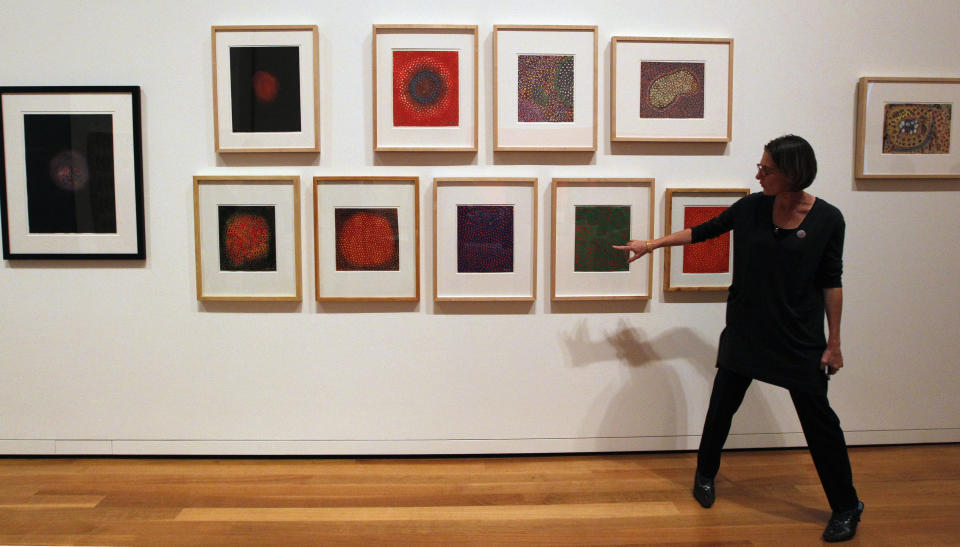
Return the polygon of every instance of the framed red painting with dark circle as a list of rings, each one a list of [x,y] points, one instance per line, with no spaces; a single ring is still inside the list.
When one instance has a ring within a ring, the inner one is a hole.
[[[459,53],[455,51],[423,50],[393,50],[393,126],[459,126]]]

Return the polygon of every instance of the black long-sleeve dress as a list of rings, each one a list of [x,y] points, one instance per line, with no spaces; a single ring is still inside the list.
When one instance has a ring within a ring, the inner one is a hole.
[[[726,326],[720,337],[717,365],[749,377],[793,390],[826,394],[827,382],[819,367],[826,342],[824,331],[824,288],[841,287],[842,258],[845,224],[840,210],[818,197],[801,224],[795,229],[775,228],[772,217],[774,197],[756,193],[740,199],[717,217],[692,229],[693,243],[699,242],[733,230],[734,265],[726,312]]]

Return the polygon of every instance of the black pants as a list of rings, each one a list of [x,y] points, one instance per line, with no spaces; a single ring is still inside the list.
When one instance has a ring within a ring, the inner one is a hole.
[[[799,419],[814,463],[832,511],[842,511],[855,508],[859,502],[852,480],[852,473],[844,437],[839,420],[830,406],[826,396],[789,391]],[[716,375],[699,448],[697,470],[703,477],[714,478],[719,470],[721,452],[728,435],[733,417],[739,407],[752,379],[719,367]]]

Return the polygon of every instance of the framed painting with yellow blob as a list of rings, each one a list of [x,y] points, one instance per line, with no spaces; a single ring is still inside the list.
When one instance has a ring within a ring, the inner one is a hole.
[[[611,141],[710,142],[727,142],[731,140],[733,39],[723,38],[678,38],[614,36],[611,42]]]

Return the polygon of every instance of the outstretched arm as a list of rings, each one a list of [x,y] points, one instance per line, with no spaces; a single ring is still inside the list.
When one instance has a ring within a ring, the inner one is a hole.
[[[843,365],[843,358],[840,346],[840,326],[843,296],[841,287],[824,288],[824,299],[826,315],[828,326],[828,335],[827,346],[821,359],[821,370],[825,370],[829,374],[835,374]]]
[[[692,240],[692,230],[688,228],[654,240],[629,240],[626,245],[612,246],[616,249],[629,251],[634,254],[628,259],[628,263],[634,261],[657,248],[663,247],[689,244]]]

